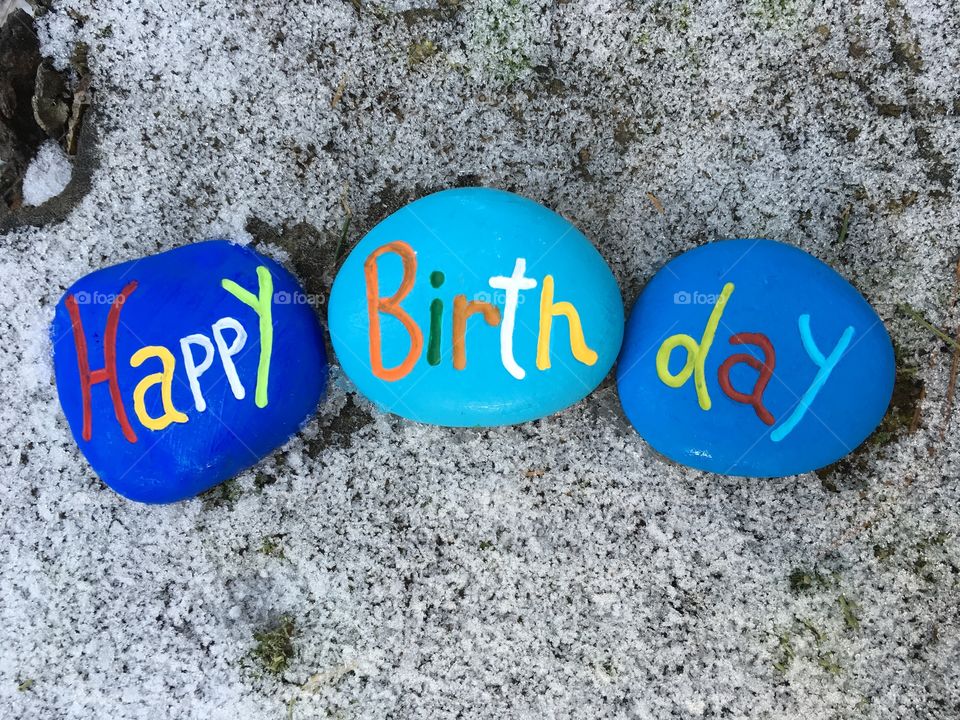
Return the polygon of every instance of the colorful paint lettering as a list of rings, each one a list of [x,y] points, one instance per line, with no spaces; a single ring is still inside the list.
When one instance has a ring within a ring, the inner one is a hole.
[[[699,344],[688,335],[677,334],[668,338],[661,344],[656,357],[657,375],[663,383],[672,388],[681,388],[694,373],[697,397],[701,408],[706,411],[712,409],[704,371],[704,365],[725,309],[735,289],[735,284],[727,282],[712,310],[701,340]],[[735,345],[754,345],[761,349],[764,357],[762,361],[747,353],[739,353],[728,357],[718,368],[718,385],[731,400],[752,406],[759,420],[768,425],[775,425],[775,418],[763,403],[763,393],[775,372],[776,354],[770,339],[761,332],[732,333],[728,341]],[[799,423],[839,362],[855,331],[852,326],[847,327],[828,357],[823,356],[811,335],[809,315],[801,315],[798,321],[800,334],[803,345],[817,369],[813,380],[786,421],[772,431],[770,437],[775,442],[782,441]],[[734,388],[730,379],[730,372],[734,366],[741,363],[749,366],[759,373],[751,393],[743,393]],[[685,348],[687,355],[683,369],[677,374],[670,373],[669,364],[672,351],[678,347]]]
[[[733,283],[726,283],[711,313],[699,343],[687,334],[675,334],[663,342],[656,355],[656,366],[659,377],[669,387],[678,388],[684,385],[693,373],[697,397],[701,408],[708,411],[711,407],[711,400],[707,386],[704,367],[709,352],[713,343],[714,337],[728,300],[735,289]],[[669,362],[673,350],[679,347],[686,351],[686,359],[683,367],[679,373],[673,375],[669,369]]]
[[[719,384],[728,397],[738,402],[751,405],[759,419],[767,425],[774,425],[773,415],[763,406],[763,393],[773,375],[776,364],[775,350],[769,339],[761,333],[737,333],[729,338],[730,345],[755,345],[761,349],[764,357],[762,361],[747,353],[739,353],[729,356],[721,365],[718,371]],[[742,393],[734,388],[730,379],[730,373],[733,367],[740,363],[746,364],[758,372],[758,377],[750,394]]]
[[[394,241],[378,248],[364,261],[364,272],[366,280],[366,296],[369,326],[369,354],[372,371],[377,377],[389,381],[395,381],[407,375],[419,358],[423,348],[423,336],[419,326],[409,314],[401,308],[400,303],[413,289],[417,266],[416,256],[409,244],[402,241]],[[384,368],[381,343],[380,314],[391,315],[402,323],[410,337],[410,347],[403,361],[395,367]],[[378,257],[386,253],[394,253],[402,259],[403,267],[403,276],[400,286],[392,296],[385,298],[380,296],[377,263]]]
[[[804,348],[817,368],[816,374],[809,387],[800,399],[796,408],[784,423],[773,431],[771,438],[775,441],[780,441],[788,435],[797,425],[809,409],[813,401],[825,384],[849,345],[855,331],[854,326],[848,326],[845,330],[828,357],[823,356],[811,334],[809,315],[801,315],[798,320],[800,334]]]
[[[76,297],[70,293],[65,297],[64,304],[69,313],[75,347],[81,387],[83,421],[82,438],[88,442],[92,436],[91,387],[99,382],[108,382],[111,401],[115,417],[120,425],[124,436],[130,442],[136,442],[137,437],[127,418],[119,389],[116,364],[116,341],[120,315],[124,303],[137,288],[137,281],[132,281],[125,286],[111,304],[104,336],[104,367],[91,371],[89,365],[89,358],[86,337]]]
[[[372,373],[383,381],[394,382],[406,377],[420,359],[423,349],[423,333],[415,318],[401,305],[417,283],[417,254],[410,244],[402,240],[395,240],[373,249],[364,262],[370,362]],[[467,366],[467,350],[466,343],[468,319],[479,314],[487,326],[499,328],[499,353],[504,370],[515,379],[523,380],[527,373],[515,358],[513,346],[520,292],[537,288],[538,280],[525,277],[526,259],[516,258],[511,276],[491,276],[487,282],[490,289],[504,291],[504,308],[502,314],[500,308],[485,300],[469,300],[466,294],[454,295],[451,322],[453,368],[463,371]],[[574,360],[587,366],[593,366],[598,360],[598,354],[588,346],[578,310],[571,302],[554,300],[555,279],[549,273],[543,278],[538,318],[539,328],[535,362],[538,370],[545,371],[551,368],[551,330],[555,317],[563,317],[569,325],[570,352]],[[400,364],[391,368],[384,367],[382,342],[381,315],[388,315],[400,321],[408,334],[409,350]],[[433,366],[440,365],[443,302],[435,297],[430,303],[427,321],[429,329],[427,362]],[[402,279],[399,287],[392,295],[384,297],[380,293],[378,261],[385,254],[395,254],[402,261]],[[438,269],[430,273],[431,287],[438,288],[444,284],[445,274]]]
[[[127,441],[135,444],[138,438],[127,417],[117,378],[117,340],[123,308],[138,287],[138,281],[134,280],[121,290],[112,304],[103,337],[104,368],[90,370],[86,335],[76,295],[68,293],[63,301],[71,318],[81,389],[83,412],[82,438],[89,443],[93,438],[92,417],[92,386],[107,381],[115,416]],[[199,380],[211,367],[217,355],[234,397],[241,401],[245,396],[245,390],[232,359],[245,347],[248,335],[242,323],[234,317],[226,316],[213,323],[210,330],[213,342],[205,333],[191,333],[179,339],[179,351],[196,410],[199,414],[208,410]],[[129,360],[130,367],[135,368],[159,361],[160,371],[148,374],[139,381],[133,392],[133,404],[136,417],[145,428],[154,431],[163,430],[173,423],[186,423],[190,418],[174,405],[172,389],[178,361],[171,350],[161,345],[147,345],[134,352]],[[273,291],[272,276],[266,267],[260,265],[257,269],[258,291],[256,295],[241,287],[234,280],[225,279],[221,282],[223,289],[254,310],[258,319],[260,353],[255,386],[255,404],[259,409],[267,406],[273,331],[271,306]],[[158,385],[164,413],[153,417],[147,410],[147,393]],[[200,348],[203,353],[202,359],[198,361],[193,348]],[[232,332],[230,344],[226,341],[224,331]]]

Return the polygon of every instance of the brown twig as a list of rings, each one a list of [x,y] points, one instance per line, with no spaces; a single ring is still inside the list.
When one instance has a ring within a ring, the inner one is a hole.
[[[647,192],[646,196],[658,213],[662,215],[665,213],[665,209],[662,203],[657,196],[656,196],[651,192]]]
[[[930,323],[923,315],[909,304],[899,304],[898,309],[924,327],[956,350],[960,350],[960,340],[956,340],[939,328]]]
[[[847,237],[849,225],[850,216],[852,209],[852,203],[846,207],[841,216],[841,225],[838,234],[838,244],[842,245]]]
[[[348,78],[347,74],[344,74],[331,99],[330,106],[331,108],[335,108],[342,98],[346,87]]]

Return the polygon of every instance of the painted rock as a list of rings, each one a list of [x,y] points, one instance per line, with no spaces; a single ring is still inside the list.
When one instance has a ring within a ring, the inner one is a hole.
[[[593,246],[570,222],[539,204],[510,193],[490,189],[464,188],[440,192],[416,201],[386,218],[365,236],[348,257],[335,279],[328,307],[331,338],[340,364],[362,393],[383,409],[416,421],[451,426],[492,426],[524,422],[548,415],[580,400],[599,384],[614,362],[622,341],[623,309],[618,287],[607,264]]]
[[[791,475],[816,469],[836,461],[857,447],[880,423],[891,398],[895,372],[892,344],[881,319],[857,290],[823,262],[794,247],[773,240],[740,239],[715,242],[686,253],[669,262],[646,286],[632,311],[618,367],[618,386],[623,409],[640,435],[665,456],[689,466],[723,474],[764,477]]]
[[[112,489],[133,500],[157,503],[170,502],[194,496],[250,466],[287,440],[314,411],[325,390],[327,367],[321,328],[297,281],[277,263],[237,244],[217,240],[203,242],[96,271],[74,283],[58,303],[51,331],[56,381],[61,404],[75,439],[95,471]]]

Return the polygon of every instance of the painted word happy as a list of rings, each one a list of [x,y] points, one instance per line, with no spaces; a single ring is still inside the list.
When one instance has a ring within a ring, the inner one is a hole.
[[[117,339],[123,307],[139,286],[136,280],[126,285],[111,303],[103,336],[103,368],[90,369],[87,338],[80,313],[80,305],[75,294],[68,294],[64,301],[70,317],[77,358],[83,410],[82,436],[85,442],[92,439],[92,409],[91,390],[96,384],[107,383],[114,414],[127,441],[137,443],[137,436],[126,415],[118,377],[117,360]],[[248,334],[243,324],[233,316],[226,316],[211,324],[210,336],[197,332],[180,338],[179,347],[186,377],[197,412],[205,412],[207,408],[199,380],[211,367],[216,354],[219,358],[233,395],[238,400],[245,399],[245,389],[238,375],[233,358],[246,346]],[[188,423],[188,416],[174,405],[172,396],[173,382],[177,361],[172,351],[163,345],[146,345],[135,352],[129,359],[129,366],[137,368],[152,360],[159,361],[160,370],[143,377],[133,390],[134,411],[140,423],[149,430],[161,430],[174,423]],[[272,304],[273,282],[269,269],[260,265],[257,269],[259,289],[255,295],[228,278],[221,281],[222,288],[254,311],[258,319],[260,350],[255,387],[254,402],[259,409],[268,405],[268,388],[273,339]],[[151,416],[147,409],[146,397],[149,390],[158,384],[163,411],[160,416]],[[195,348],[202,350],[202,358],[198,361]],[[227,341],[227,332],[233,336]]]

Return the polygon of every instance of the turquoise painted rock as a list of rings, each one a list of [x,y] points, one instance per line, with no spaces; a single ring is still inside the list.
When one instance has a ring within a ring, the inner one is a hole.
[[[250,249],[225,241],[206,241],[93,272],[71,285],[57,305],[51,331],[56,382],[62,408],[78,445],[98,475],[115,491],[133,500],[151,503],[170,502],[194,496],[252,465],[287,440],[315,410],[326,389],[327,365],[321,328],[297,281],[282,266]]]
[[[513,194],[490,189],[464,188],[436,193],[412,203],[386,218],[365,236],[347,258],[335,280],[328,305],[331,339],[341,366],[361,392],[381,408],[416,421],[451,426],[492,426],[524,422],[554,413],[582,399],[598,385],[614,363],[622,341],[623,308],[618,286],[607,264],[583,234],[561,216],[536,203]]]
[[[767,239],[738,239],[711,243],[673,259],[650,280],[632,310],[618,367],[618,387],[623,409],[639,434],[659,452],[682,464],[722,474],[762,477],[798,474],[833,463],[856,448],[880,423],[891,399],[895,372],[893,347],[882,321],[858,291],[825,263],[794,247]]]

